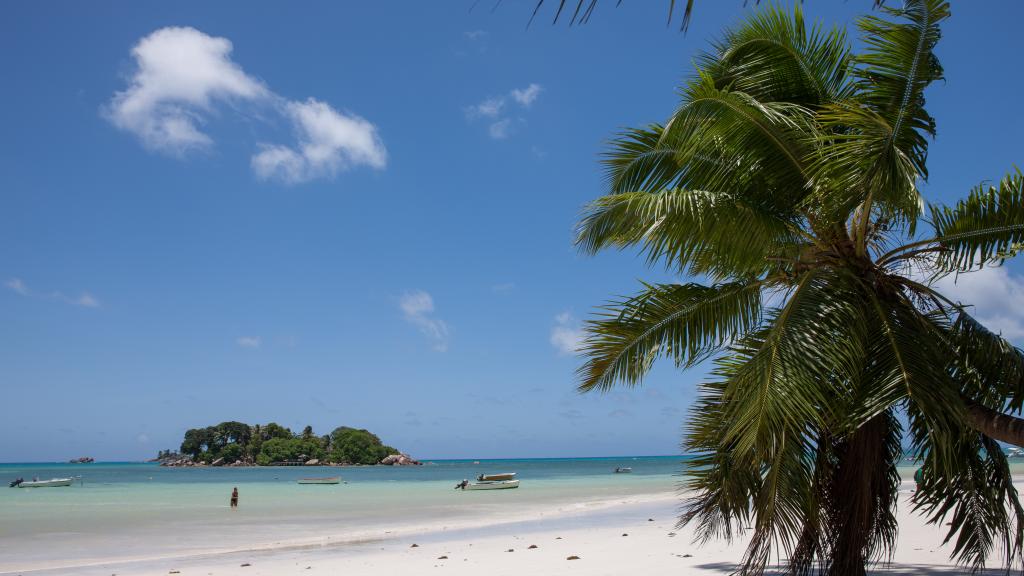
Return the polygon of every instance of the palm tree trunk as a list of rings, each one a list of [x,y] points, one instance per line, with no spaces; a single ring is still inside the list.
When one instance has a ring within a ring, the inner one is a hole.
[[[968,421],[973,428],[991,438],[1024,448],[1024,419],[1005,414],[976,403],[969,403],[967,407]]]

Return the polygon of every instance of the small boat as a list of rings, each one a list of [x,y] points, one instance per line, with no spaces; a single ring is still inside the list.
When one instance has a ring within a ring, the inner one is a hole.
[[[478,476],[477,481],[483,482],[492,481],[498,481],[513,480],[517,473],[513,472],[511,473],[487,474],[482,474]]]
[[[487,481],[472,483],[465,486],[465,490],[487,490],[510,489],[517,488],[519,485],[519,480],[503,480],[499,481]]]
[[[613,471],[616,473],[630,473],[632,472],[632,468],[630,467],[618,467]]]
[[[302,478],[298,480],[298,484],[323,484],[327,485],[340,484],[341,480],[341,476],[336,476],[332,477],[306,478]]]
[[[41,487],[60,487],[71,486],[74,479],[72,478],[54,478],[47,480],[39,480],[23,481],[15,485],[18,487],[24,488]]]

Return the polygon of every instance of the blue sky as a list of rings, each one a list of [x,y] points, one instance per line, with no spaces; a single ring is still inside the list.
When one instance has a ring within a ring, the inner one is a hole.
[[[598,159],[607,139],[619,128],[665,119],[695,55],[724,26],[752,10],[740,1],[700,2],[688,35],[664,26],[664,2],[605,3],[587,26],[570,29],[540,21],[527,31],[530,2],[505,2],[496,12],[467,0],[442,3],[224,3],[33,2],[8,5],[0,27],[0,66],[6,73],[0,115],[0,461],[53,460],[88,454],[103,459],[140,459],[178,445],[184,429],[231,419],[328,430],[337,425],[365,427],[416,456],[428,458],[664,454],[677,452],[682,421],[703,373],[658,366],[643,389],[580,397],[574,391],[572,346],[582,317],[610,296],[634,292],[638,279],[670,280],[631,253],[580,256],[570,242],[580,207],[603,191]],[[995,180],[1022,160],[1018,31],[1024,6],[1006,1],[972,12],[956,5],[939,50],[948,78],[929,93],[929,109],[939,122],[939,138],[931,145],[929,201],[954,200],[983,179]],[[977,314],[1020,344],[1024,339],[1022,266],[1014,264],[947,288],[979,305]],[[808,16],[847,25],[872,2],[807,2]]]

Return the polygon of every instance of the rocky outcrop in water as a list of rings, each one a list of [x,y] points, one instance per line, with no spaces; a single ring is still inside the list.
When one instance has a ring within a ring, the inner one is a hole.
[[[91,457],[81,457],[70,460],[69,463],[74,464],[82,464],[93,463],[95,460]]]
[[[380,464],[383,465],[399,466],[422,465],[422,463],[412,458],[406,454],[400,454],[393,454],[388,456],[381,460]]]

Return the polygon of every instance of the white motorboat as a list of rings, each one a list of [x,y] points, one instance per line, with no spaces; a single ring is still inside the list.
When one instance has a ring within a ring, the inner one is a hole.
[[[513,480],[517,473],[513,472],[511,473],[487,474],[482,474],[478,476],[477,481],[483,482],[492,481],[498,481]]]
[[[613,471],[616,473],[630,473],[632,472],[632,468],[630,467],[618,467]]]
[[[334,477],[304,478],[297,480],[298,484],[305,484],[328,485],[340,484],[341,480],[341,476],[336,476]]]
[[[519,480],[502,480],[498,481],[487,481],[472,483],[465,486],[465,490],[487,490],[510,489],[517,488],[519,485]]]
[[[46,487],[62,487],[71,486],[73,482],[74,478],[54,478],[47,480],[37,480],[23,481],[15,485],[18,487],[23,488]]]

